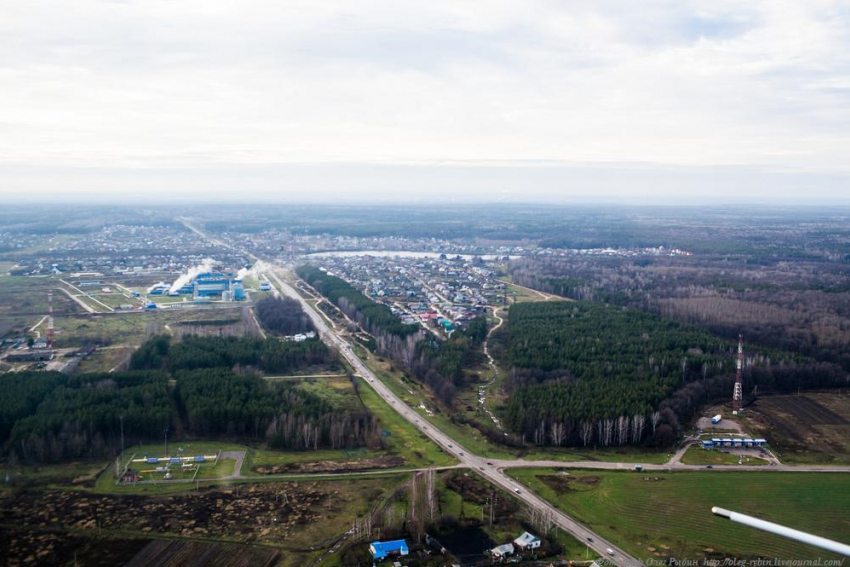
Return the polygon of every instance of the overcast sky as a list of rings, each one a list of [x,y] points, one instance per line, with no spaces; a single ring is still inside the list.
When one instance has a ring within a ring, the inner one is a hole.
[[[403,201],[660,202],[704,203],[766,201],[850,204],[850,5],[847,1],[689,2],[448,1],[161,1],[13,0],[4,2],[0,19],[0,193],[19,201],[48,199],[264,201],[287,202]]]

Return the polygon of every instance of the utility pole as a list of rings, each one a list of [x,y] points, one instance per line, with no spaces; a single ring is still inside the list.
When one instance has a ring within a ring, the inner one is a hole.
[[[119,417],[120,421],[121,439],[121,453],[123,457],[124,447],[124,437],[123,420],[124,416],[122,415],[120,416]]]
[[[167,441],[167,437],[169,429],[166,426],[165,433],[165,454],[166,458],[168,456]]]

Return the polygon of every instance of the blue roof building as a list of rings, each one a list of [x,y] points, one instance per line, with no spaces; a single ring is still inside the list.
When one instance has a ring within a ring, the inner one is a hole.
[[[409,551],[407,544],[405,540],[394,540],[392,541],[382,542],[378,541],[372,542],[369,549],[375,560],[382,559],[392,556],[403,556],[408,555]]]

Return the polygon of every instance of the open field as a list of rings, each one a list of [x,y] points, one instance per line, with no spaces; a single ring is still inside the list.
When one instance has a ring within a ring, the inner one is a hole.
[[[11,276],[2,278],[0,286],[0,319],[8,319],[23,322],[30,326],[38,322],[43,315],[47,314],[49,306],[48,295],[48,290],[53,289],[53,305],[57,318],[62,315],[82,312],[82,308],[62,292],[58,291],[61,284],[58,280],[47,277],[34,277]]]
[[[686,451],[681,460],[682,463],[690,465],[733,465],[739,463],[739,455],[718,449],[708,450],[696,446],[692,446]],[[757,451],[748,451],[753,455],[744,454],[742,465],[766,465],[767,461],[756,456]]]
[[[115,368],[123,362],[128,359],[135,350],[135,346],[116,346],[118,345],[107,348],[98,348],[93,353],[82,360],[78,368],[78,372],[82,373],[95,372],[108,372]]]
[[[387,433],[384,439],[390,451],[397,455],[404,457],[410,466],[441,466],[455,464],[455,460],[432,441],[416,429],[387,404],[362,378],[356,378],[360,384],[359,389],[361,398],[365,406],[376,416],[381,420],[382,427]]]
[[[217,309],[162,310],[150,312],[89,315],[81,315],[70,317],[56,316],[55,321],[57,347],[71,347],[94,342],[106,345],[122,345],[139,346],[151,333],[166,332],[165,325],[190,325],[194,322],[202,322],[211,320],[222,321],[240,321],[240,314],[238,308],[228,307]]]
[[[255,485],[208,488],[169,495],[98,495],[78,490],[40,491],[22,490],[4,494],[0,501],[0,523],[4,532],[12,528],[20,535],[16,540],[28,540],[27,535],[40,533],[47,529],[57,533],[70,533],[79,538],[113,537],[122,538],[178,537],[215,542],[255,543],[273,547],[281,551],[284,565],[304,565],[315,553],[312,548],[327,545],[350,528],[352,520],[362,515],[376,503],[392,493],[403,478],[397,476],[377,479],[346,479],[342,481],[260,483]],[[67,565],[67,555],[58,559],[47,553],[38,564]]]
[[[763,396],[748,408],[746,415],[749,425],[769,441],[780,459],[786,463],[818,463],[841,464],[850,463],[850,393],[844,390],[843,394],[838,392],[809,393],[800,395]]]
[[[758,557],[807,559],[833,557],[829,553],[776,536],[734,524],[711,513],[711,506],[720,506],[840,540],[850,533],[850,476],[844,474],[723,472],[653,473],[574,471],[570,474],[551,469],[513,469],[510,475],[639,559],[723,557],[751,558]]]

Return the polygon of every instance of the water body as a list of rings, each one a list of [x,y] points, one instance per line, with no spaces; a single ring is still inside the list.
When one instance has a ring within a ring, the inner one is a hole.
[[[322,258],[335,257],[354,257],[367,256],[393,258],[397,257],[402,258],[427,258],[438,259],[441,254],[445,254],[448,259],[453,259],[459,256],[465,260],[471,260],[477,257],[487,261],[496,260],[505,257],[505,255],[491,254],[462,254],[419,251],[398,251],[376,250],[360,250],[356,251],[329,251],[307,254],[306,257]],[[518,255],[508,255],[508,259],[516,259],[521,257]]]

